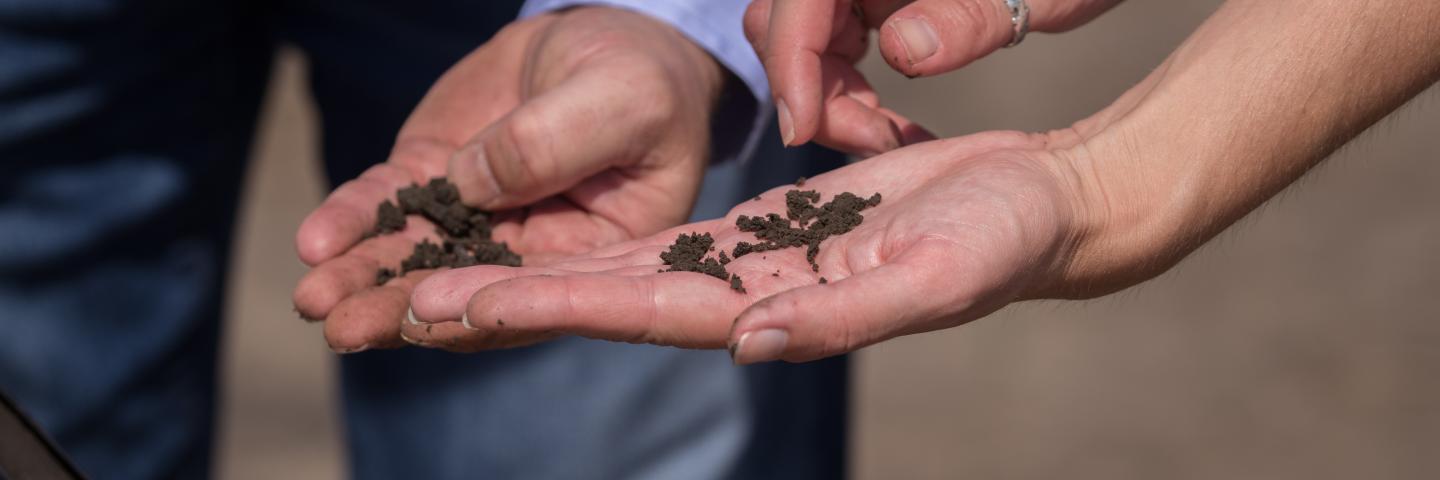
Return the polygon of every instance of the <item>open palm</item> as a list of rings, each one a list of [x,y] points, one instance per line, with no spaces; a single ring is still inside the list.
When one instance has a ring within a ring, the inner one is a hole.
[[[405,314],[410,287],[430,272],[420,270],[373,289],[377,269],[396,267],[420,240],[434,237],[433,224],[412,217],[403,232],[367,239],[376,221],[376,206],[405,186],[445,175],[458,186],[465,203],[498,212],[494,237],[530,260],[580,252],[657,231],[684,221],[694,201],[708,153],[709,110],[720,84],[719,69],[703,51],[666,26],[638,14],[605,8],[583,8],[516,22],[454,66],[435,85],[405,123],[389,159],[339,188],[301,224],[296,243],[301,259],[313,267],[295,289],[295,306],[304,317],[397,326]],[[400,345],[389,338],[335,338],[327,327],[332,346],[341,351]]]
[[[732,290],[728,283],[696,272],[660,272],[659,254],[681,233],[711,233],[718,249],[729,251],[741,241],[756,242],[755,236],[735,228],[736,217],[785,211],[784,192],[794,187],[779,187],[733,209],[725,218],[681,226],[653,236],[608,247],[544,267],[474,267],[444,272],[422,282],[411,297],[418,323],[403,327],[405,336],[437,347],[465,350],[521,345],[563,334],[694,348],[733,348],[740,363],[778,359],[801,361],[842,353],[892,337],[953,326],[983,316],[1016,299],[1035,294],[1060,270],[1074,208],[1064,174],[1037,136],[1011,132],[994,132],[911,146],[810,179],[802,188],[818,190],[826,199],[845,190],[864,196],[881,192],[884,202],[862,212],[866,220],[851,232],[825,240],[816,259],[819,269],[813,272],[803,248],[775,250],[735,258],[726,268],[743,279],[745,294]]]

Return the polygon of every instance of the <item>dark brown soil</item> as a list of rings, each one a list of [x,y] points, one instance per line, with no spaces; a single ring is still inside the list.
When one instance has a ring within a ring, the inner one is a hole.
[[[671,267],[661,272],[678,271],[697,272],[712,276],[722,280],[730,280],[733,276],[728,273],[723,266],[731,260],[721,251],[718,258],[706,258],[707,254],[713,250],[713,237],[708,233],[701,234],[693,233],[689,234],[680,234],[667,251],[660,254],[661,260]],[[731,280],[733,286],[735,281]]]
[[[491,241],[492,226],[487,213],[461,204],[457,188],[443,178],[434,178],[426,186],[414,185],[397,191],[398,204],[386,200],[378,206],[376,228],[370,235],[381,235],[400,231],[405,227],[405,215],[420,215],[434,223],[442,241],[438,244],[428,239],[415,246],[411,256],[401,262],[399,270],[383,268],[377,272],[377,285],[410,271],[445,267],[456,268],[485,264],[494,265],[519,266],[522,258],[510,250],[506,244]]]
[[[819,272],[815,259],[821,243],[831,236],[847,233],[863,222],[862,210],[878,205],[881,201],[881,195],[877,193],[866,199],[849,192],[838,194],[831,201],[816,207],[821,195],[816,191],[789,190],[786,194],[786,218],[772,212],[763,217],[740,216],[735,224],[741,231],[754,233],[759,243],[739,242],[731,254],[736,259],[750,253],[804,246],[807,250],[806,254],[813,270]]]
[[[822,196],[816,191],[789,190],[786,194],[786,217],[773,212],[764,216],[740,216],[735,223],[741,231],[754,233],[759,243],[739,242],[728,257],[723,250],[714,258],[706,258],[707,253],[714,250],[711,234],[681,234],[666,252],[660,254],[661,260],[671,268],[659,271],[690,271],[704,273],[723,280],[729,279],[732,288],[743,293],[744,289],[740,277],[727,272],[725,266],[735,258],[739,258],[750,253],[804,246],[813,271],[819,272],[815,260],[821,242],[832,236],[847,233],[863,222],[862,210],[876,206],[882,201],[879,192],[866,199],[848,192],[837,195],[829,202],[816,206]],[[827,279],[820,277],[820,284],[828,283]],[[804,177],[795,183],[803,186]],[[771,276],[778,276],[778,270]]]

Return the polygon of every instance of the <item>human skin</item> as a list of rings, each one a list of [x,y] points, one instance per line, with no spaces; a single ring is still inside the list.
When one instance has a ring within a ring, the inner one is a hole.
[[[415,271],[375,288],[376,270],[398,265],[421,239],[435,237],[433,224],[413,217],[401,233],[364,239],[375,223],[377,205],[408,185],[444,175],[456,183],[466,204],[500,212],[493,236],[533,262],[647,235],[685,221],[694,203],[709,152],[709,117],[724,80],[719,65],[705,52],[669,26],[638,13],[603,7],[584,7],[516,21],[451,68],[429,91],[401,129],[389,159],[336,189],[301,225],[296,240],[298,255],[311,268],[294,290],[295,309],[305,318],[326,320],[325,335],[331,347],[340,353],[405,345],[398,335],[399,324],[406,316],[410,291],[429,271]]]
[[[1225,3],[1153,73],[1104,110],[1067,128],[1038,134],[994,132],[909,146],[811,179],[805,186],[829,194],[882,192],[885,202],[865,212],[864,224],[821,245],[818,274],[809,272],[802,248],[751,254],[728,264],[745,282],[747,293],[732,292],[726,283],[695,273],[657,273],[658,253],[680,232],[711,232],[721,249],[754,236],[733,231],[736,215],[784,211],[781,187],[739,206],[723,219],[688,225],[537,268],[476,267],[443,272],[423,281],[411,297],[418,324],[402,326],[402,332],[421,343],[460,351],[521,345],[564,334],[695,348],[730,348],[737,364],[772,360],[803,361],[851,351],[893,337],[962,325],[1015,301],[1042,298],[1090,298],[1118,291],[1156,276],[1303,175],[1325,157],[1440,78],[1440,4],[1432,1],[1232,0]]]
[[[755,0],[745,14],[745,33],[765,66],[777,111],[778,127],[785,145],[796,146],[812,141],[864,157],[934,137],[899,113],[882,107],[878,95],[854,65],[866,51],[870,30],[875,30],[881,56],[894,70],[911,77],[928,76],[953,71],[1002,48],[1014,38],[1012,15],[1002,0]],[[1088,22],[1122,0],[1026,0],[1030,8],[1030,32],[1064,32]]]

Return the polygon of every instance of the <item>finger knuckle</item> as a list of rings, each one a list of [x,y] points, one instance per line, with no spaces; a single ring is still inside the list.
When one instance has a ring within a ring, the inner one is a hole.
[[[529,189],[536,185],[545,166],[553,163],[550,143],[553,139],[547,122],[525,110],[519,110],[503,125],[502,130],[507,148],[502,152],[490,152],[484,158],[500,194],[513,193]]]
[[[987,0],[951,0],[948,4],[939,14],[951,28],[947,29],[941,28],[940,32],[953,33],[966,41],[965,48],[972,49],[980,48],[988,39],[997,38],[1000,31],[998,27],[1002,22],[997,21],[1003,18],[1008,20],[1008,15],[1000,11],[1001,3]],[[1003,22],[1008,29],[1008,22]]]

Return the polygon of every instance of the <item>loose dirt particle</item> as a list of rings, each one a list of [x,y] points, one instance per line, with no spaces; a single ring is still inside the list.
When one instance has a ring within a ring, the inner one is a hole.
[[[377,285],[382,285],[397,276],[396,271],[392,269],[386,268],[382,268],[377,271]]]
[[[377,222],[374,234],[384,234],[402,231],[406,224],[405,215],[403,211],[388,199],[379,205],[377,212]]]

